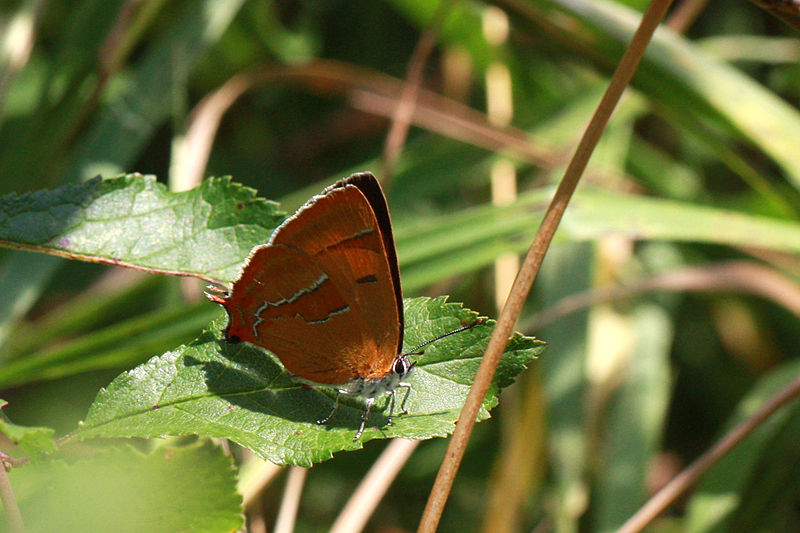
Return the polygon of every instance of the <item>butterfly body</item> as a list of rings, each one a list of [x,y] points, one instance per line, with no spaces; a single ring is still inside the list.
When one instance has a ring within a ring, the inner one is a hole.
[[[356,439],[360,436],[375,397],[391,394],[393,411],[396,389],[410,386],[402,380],[412,371],[414,365],[402,351],[404,323],[399,271],[387,204],[381,188],[372,174],[363,173],[351,176],[333,185],[314,197],[276,229],[268,243],[253,249],[238,279],[224,296],[207,292],[208,298],[224,307],[230,319],[224,334],[229,342],[244,341],[268,349],[278,357],[287,370],[303,382],[334,387],[340,393],[366,397],[366,407]]]

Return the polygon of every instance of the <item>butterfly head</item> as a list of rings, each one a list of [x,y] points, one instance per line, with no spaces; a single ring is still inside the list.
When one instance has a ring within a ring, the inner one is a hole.
[[[408,354],[399,354],[394,361],[391,373],[397,376],[398,382],[401,381],[412,372],[416,364],[416,360],[412,362],[408,357]]]
[[[389,394],[394,394],[397,388],[407,388],[411,386],[403,380],[413,372],[416,362],[410,360],[407,354],[399,354],[395,358],[390,371],[385,375],[381,377],[365,378],[358,378],[349,383],[347,387],[339,389],[341,393],[369,398],[374,398]]]

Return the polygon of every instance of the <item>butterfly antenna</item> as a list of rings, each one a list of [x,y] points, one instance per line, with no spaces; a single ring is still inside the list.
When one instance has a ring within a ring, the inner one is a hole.
[[[485,322],[485,318],[479,318],[470,324],[445,333],[427,341],[419,345],[410,351],[405,353],[404,355],[419,355],[423,353],[418,350],[430,344],[448,336],[470,329]]]

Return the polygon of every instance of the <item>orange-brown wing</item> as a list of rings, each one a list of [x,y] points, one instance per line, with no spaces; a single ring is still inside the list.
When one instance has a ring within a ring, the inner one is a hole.
[[[370,174],[360,174],[339,182],[309,202],[276,230],[269,244],[255,248],[227,298],[214,298],[225,307],[229,315],[228,336],[266,347],[280,358],[288,370],[305,379],[322,383],[339,384],[358,378],[382,377],[390,372],[396,355],[402,347],[403,315],[397,263],[385,199],[376,180]]]
[[[329,384],[342,384],[359,377],[361,369],[351,362],[361,357],[376,359],[377,346],[366,325],[357,313],[353,312],[351,304],[330,276],[310,257],[298,251],[282,245],[264,245],[254,250],[240,279],[235,283],[231,295],[221,302],[228,312],[230,321],[227,331],[228,338],[250,342],[266,348],[275,353],[290,372],[310,381]]]
[[[321,268],[341,288],[354,313],[360,315],[360,320],[366,323],[378,348],[379,360],[359,358],[351,363],[358,367],[361,377],[379,377],[388,373],[397,354],[402,348],[403,316],[397,263],[385,199],[374,177],[362,173],[342,181],[326,190],[324,194],[315,198],[279,227],[270,242],[297,249],[314,258]],[[369,185],[375,186],[369,200],[364,192],[370,193]]]

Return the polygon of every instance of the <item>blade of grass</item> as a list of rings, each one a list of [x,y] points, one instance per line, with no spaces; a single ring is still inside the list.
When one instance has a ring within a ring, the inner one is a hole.
[[[112,317],[131,313],[132,308],[141,307],[141,298],[157,291],[164,280],[156,276],[145,276],[133,271],[118,271],[105,279],[110,283],[100,283],[66,302],[51,312],[33,322],[17,325],[16,334],[9,342],[6,357],[11,360],[36,351],[59,338],[76,337],[101,323],[105,323]]]
[[[219,315],[219,310],[203,302],[188,307],[182,306],[156,310],[75,339],[53,348],[8,363],[0,376],[0,389],[32,381],[57,378],[85,371],[112,367],[127,366],[180,343],[188,341],[213,319]]]

